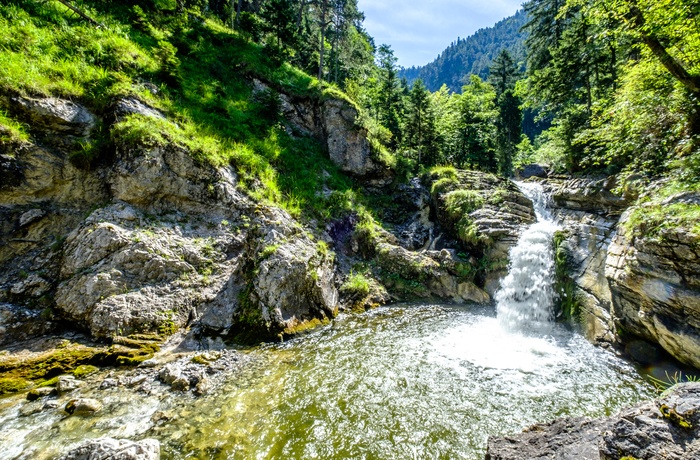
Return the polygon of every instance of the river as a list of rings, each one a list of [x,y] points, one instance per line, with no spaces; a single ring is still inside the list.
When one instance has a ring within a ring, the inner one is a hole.
[[[328,326],[286,343],[262,345],[246,351],[251,357],[251,364],[230,375],[222,387],[202,397],[172,392],[144,394],[120,387],[104,391],[88,388],[84,394],[100,398],[106,408],[92,418],[66,417],[53,410],[19,418],[19,398],[0,400],[0,458],[49,458],[88,437],[153,438],[160,440],[164,459],[483,459],[488,437],[515,433],[532,424],[564,416],[604,416],[654,395],[653,389],[633,367],[610,352],[590,345],[577,331],[552,322],[553,282],[551,236],[556,226],[547,219],[546,211],[535,199],[539,222],[527,229],[511,255],[512,267],[494,306],[422,304],[396,304],[361,314],[341,315]]]

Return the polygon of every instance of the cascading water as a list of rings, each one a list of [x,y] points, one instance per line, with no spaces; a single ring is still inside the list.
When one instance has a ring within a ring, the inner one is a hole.
[[[533,201],[537,222],[528,227],[521,236],[516,246],[511,249],[509,272],[502,282],[500,290],[496,294],[498,320],[507,330],[543,332],[551,326],[552,308],[555,296],[554,287],[555,277],[554,252],[552,244],[553,234],[558,228],[546,206],[547,200],[542,187],[535,183],[517,183],[522,192]]]

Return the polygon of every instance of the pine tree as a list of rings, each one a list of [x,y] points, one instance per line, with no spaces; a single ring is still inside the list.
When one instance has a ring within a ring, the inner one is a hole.
[[[423,84],[422,80],[416,80],[411,89],[409,95],[409,107],[406,119],[404,134],[404,143],[408,148],[416,151],[417,157],[418,165],[432,166],[437,163],[437,151],[434,113],[431,106],[430,94]]]
[[[400,128],[401,108],[401,101],[399,85],[399,81],[397,78],[397,59],[394,55],[393,51],[389,45],[383,44],[378,50],[377,55],[379,74],[379,108],[378,113],[380,123],[392,133],[391,147],[395,148],[401,143],[402,137],[402,133]]]

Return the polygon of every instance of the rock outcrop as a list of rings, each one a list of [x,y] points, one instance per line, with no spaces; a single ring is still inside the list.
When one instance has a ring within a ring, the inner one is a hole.
[[[359,111],[354,105],[344,99],[327,98],[317,101],[291,96],[283,93],[278,95],[281,110],[290,132],[315,137],[323,143],[332,162],[342,171],[357,178],[370,185],[383,186],[391,182],[392,174],[391,169],[379,159],[377,153],[373,151],[367,135],[367,130],[361,125]],[[272,88],[259,80],[254,80],[254,93],[270,92]]]
[[[657,236],[650,236],[622,230],[618,232],[608,250],[605,272],[610,286],[616,323],[623,334],[642,338],[659,345],[678,360],[700,369],[700,236],[683,227],[665,229]],[[625,228],[631,212],[624,214],[620,225]]]
[[[646,223],[630,224],[631,217],[636,211],[644,212],[644,207],[657,204],[636,204],[640,189],[648,189],[646,202],[660,185],[639,187],[640,179],[630,178],[624,188],[620,187],[615,176],[600,180],[546,180],[545,185],[551,193],[555,215],[565,229],[563,241],[558,249],[566,261],[569,274],[575,283],[574,300],[580,310],[581,323],[588,338],[600,344],[614,343],[627,348],[627,344],[641,339],[660,347],[677,359],[696,368],[700,367],[700,282],[697,274],[700,270],[698,246],[700,236],[684,225],[672,225],[653,235],[647,234],[643,227]],[[679,204],[700,207],[700,201],[691,193],[681,193],[665,199],[658,206],[673,206]]]
[[[617,460],[622,458],[679,460],[700,458],[700,383],[687,383],[678,385],[667,395],[657,400],[627,409],[611,417],[594,420],[583,418],[565,418],[548,423],[535,425],[516,435],[489,439],[486,460],[552,459],[589,460]]]
[[[4,243],[0,248],[0,325],[3,341],[18,340],[48,330],[54,317],[68,321],[102,339],[142,332],[155,332],[166,336],[189,324],[225,334],[234,333],[231,328],[256,326],[270,336],[293,333],[305,322],[324,321],[336,314],[338,297],[332,256],[285,212],[265,205],[259,205],[239,190],[237,176],[232,167],[218,168],[195,161],[186,149],[174,144],[145,147],[114,139],[116,152],[112,164],[87,170],[76,167],[59,143],[50,147],[25,142],[13,147],[11,156],[4,156],[0,175],[0,229]],[[87,139],[96,120],[84,107],[70,101],[22,99],[14,112],[23,116],[44,139],[59,136]],[[163,114],[132,98],[116,102],[114,118],[133,113],[160,119]],[[28,327],[22,319],[42,317],[45,327]],[[327,117],[343,117],[342,110]],[[361,131],[354,143],[361,143]]]
[[[599,344],[607,344],[615,342],[616,338],[612,310],[612,297],[605,274],[605,267],[608,248],[616,231],[620,214],[631,201],[615,194],[612,190],[616,183],[613,179],[599,180],[589,180],[583,179],[561,180],[551,179],[543,183],[552,200],[553,214],[563,229],[563,238],[557,250],[560,263],[565,263],[568,274],[574,282],[574,289],[570,292],[562,292],[558,294],[569,298],[561,299],[577,306],[580,322],[587,337],[592,341]]]
[[[505,276],[509,260],[509,251],[516,244],[521,231],[527,225],[533,223],[536,219],[532,202],[510,181],[493,175],[474,171],[451,171],[443,172],[437,171],[426,176],[424,180],[431,189],[433,212],[443,234],[438,233],[430,248],[439,248],[441,239],[457,239],[467,248],[472,265],[480,265],[483,272],[485,288],[492,296],[498,288],[501,278]]]

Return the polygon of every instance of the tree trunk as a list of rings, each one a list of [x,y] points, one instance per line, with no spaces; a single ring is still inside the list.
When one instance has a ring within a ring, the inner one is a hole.
[[[657,37],[652,34],[648,33],[644,30],[645,23],[645,19],[635,0],[631,0],[630,14],[633,24],[639,33],[643,42],[647,45],[652,52],[660,61],[665,68],[691,92],[696,97],[700,98],[700,77],[691,75],[667,50]]]
[[[327,11],[327,0],[321,0],[321,27],[320,38],[319,59],[319,63],[318,80],[323,81],[324,58],[325,46],[326,19]]]
[[[240,25],[240,17],[242,6],[242,0],[238,0],[237,2],[237,6],[235,18],[234,29],[238,29]]]

